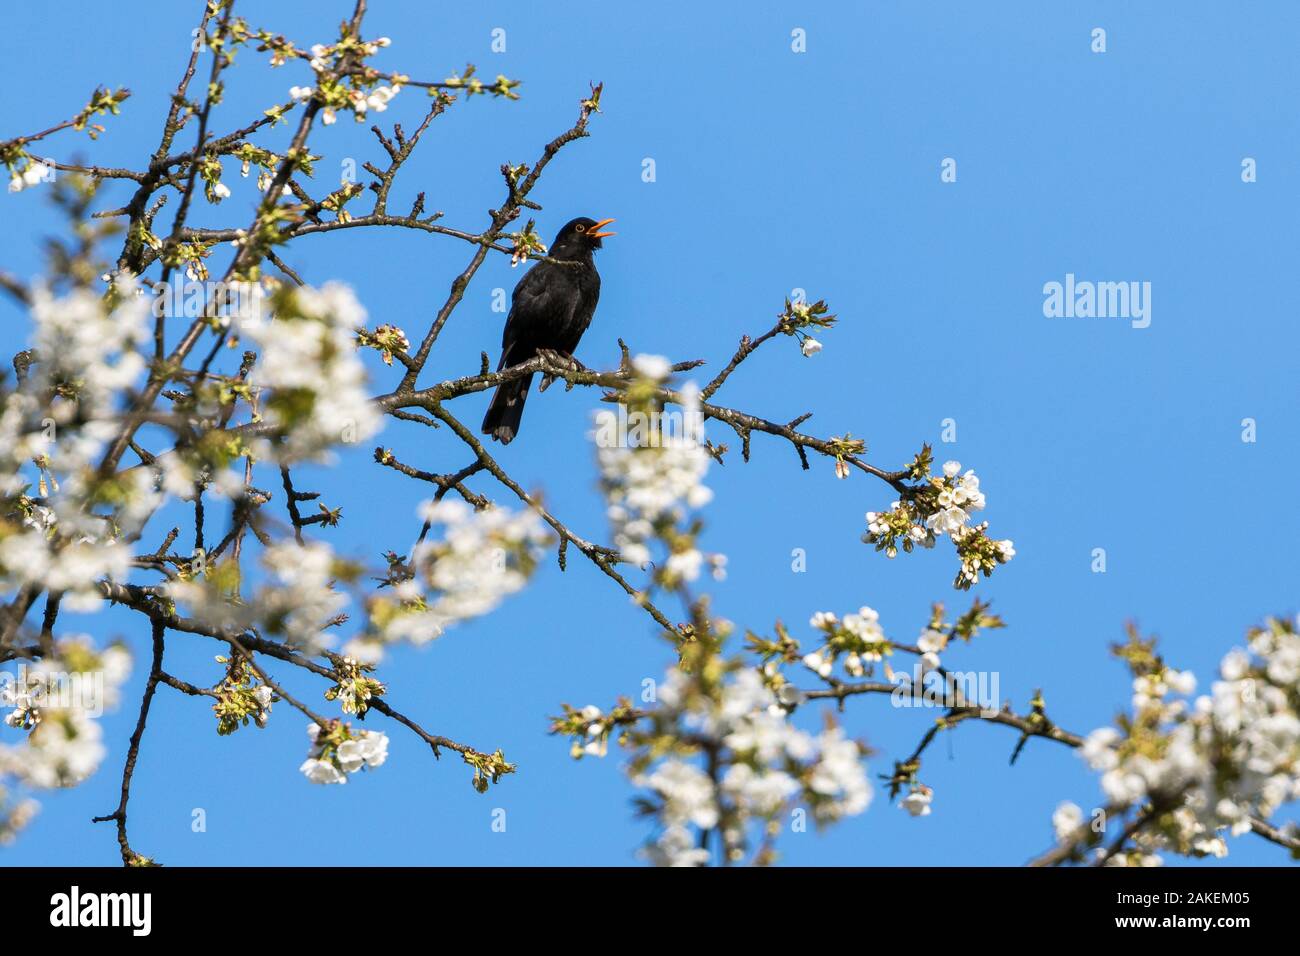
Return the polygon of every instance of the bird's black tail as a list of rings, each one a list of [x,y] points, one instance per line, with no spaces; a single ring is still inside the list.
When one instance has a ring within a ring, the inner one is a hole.
[[[482,433],[490,436],[504,444],[510,443],[518,435],[523,409],[534,376],[530,374],[520,379],[503,383],[497,387],[494,397],[481,426]]]

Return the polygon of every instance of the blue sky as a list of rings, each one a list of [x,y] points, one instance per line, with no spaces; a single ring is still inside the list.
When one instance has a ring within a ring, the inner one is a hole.
[[[578,356],[590,366],[613,364],[619,335],[638,351],[725,363],[741,334],[765,331],[794,287],[828,299],[841,321],[812,360],[783,338],[749,360],[718,399],[780,422],[811,410],[810,432],[865,437],[873,464],[899,467],[926,441],[981,474],[994,536],[1014,538],[1019,556],[976,589],[1010,625],[944,658],[949,667],[994,670],[1019,711],[1039,686],[1057,723],[1083,733],[1108,721],[1130,696],[1124,669],[1106,653],[1130,618],[1161,637],[1166,657],[1208,682],[1219,659],[1265,613],[1295,613],[1297,511],[1273,488],[1300,464],[1293,252],[1297,245],[1296,6],[1284,3],[906,4],[674,3],[556,8],[507,4],[445,5],[375,0],[365,33],[395,38],[378,63],[432,80],[471,63],[524,80],[520,102],[462,102],[437,121],[399,179],[390,205],[404,210],[419,189],[449,225],[478,231],[501,198],[500,163],[533,162],[545,141],[571,125],[589,80],[606,83],[591,137],[564,148],[534,194],[544,237],[574,215],[619,218],[601,258],[602,301]],[[419,741],[392,725],[389,764],[340,788],[311,788],[296,769],[306,754],[305,719],[279,704],[268,729],[218,739],[207,707],[163,688],[156,701],[131,800],[132,845],[168,864],[630,864],[643,837],[617,757],[575,764],[545,726],[561,702],[606,704],[662,673],[672,658],[643,617],[593,568],[573,557],[565,574],[549,561],[525,593],[422,650],[397,650],[383,671],[393,703],[434,732],[505,753],[521,771],[481,797],[454,754],[435,764]],[[913,640],[936,599],[962,609],[950,548],[888,561],[859,542],[864,512],[889,506],[889,488],[866,476],[838,482],[825,459],[804,473],[789,446],[755,436],[752,461],[713,469],[705,546],[730,555],[730,579],[715,588],[717,613],[762,633],[778,618],[801,627],[812,612],[875,606],[890,637]],[[878,793],[869,812],[824,834],[786,834],[780,848],[792,864],[1019,864],[1051,843],[1050,813],[1062,798],[1092,807],[1098,785],[1073,752],[1038,740],[1009,768],[1014,736],[1001,728],[965,725],[930,749],[921,778],[936,789],[933,816],[913,820]],[[6,17],[0,137],[36,131],[79,110],[97,82],[136,92],[98,144],[60,136],[50,153],[134,166],[152,149],[196,19],[193,3],[154,4],[106,15],[101,4],[71,3],[55,18],[39,5],[19,5]],[[458,241],[389,229],[301,239],[288,258],[309,282],[350,281],[373,318],[421,335],[472,250]],[[556,389],[530,400],[523,435],[498,458],[582,535],[606,534],[586,432],[594,395]],[[41,795],[45,810],[3,859],[11,864],[117,863],[114,834],[88,817],[113,809],[134,703],[104,720],[112,754],[94,779],[74,791]],[[410,544],[422,488],[369,462],[368,444],[331,473],[304,471],[297,481],[346,509],[334,545],[361,558]],[[491,311],[491,292],[519,279],[501,256],[481,270],[430,361],[423,383],[477,370],[479,351],[497,354],[502,316]],[[1042,286],[1065,278],[1152,283],[1152,325],[1140,330],[1117,318],[1044,318]],[[244,50],[213,123],[220,133],[242,125],[311,75],[304,64],[270,70],[263,55]],[[40,188],[1,198],[0,267],[28,276],[41,268],[40,237],[57,228]],[[912,750],[933,715],[870,699],[849,706],[845,724],[881,751],[874,773]],[[350,3],[240,2],[243,16],[305,44],[330,40]],[[314,137],[320,191],[336,186],[341,161],[379,158],[367,126],[344,121]],[[469,461],[444,435],[394,422],[378,440],[415,465],[447,472]],[[172,635],[168,669],[195,684],[217,680],[214,642]],[[148,636],[137,618],[111,612],[88,625],[127,637],[139,655],[128,701],[142,685]],[[227,163],[233,197],[201,223],[251,220],[254,189]],[[1283,863],[1279,849],[1249,836],[1232,842],[1233,863]],[[417,126],[423,101],[408,90],[382,118]],[[7,300],[0,304],[2,336],[17,350],[24,320]],[[473,424],[487,401],[479,395],[451,406]],[[321,707],[320,688],[280,672],[289,685]],[[1090,52],[1092,28],[1107,29],[1107,53]],[[791,549],[807,550],[807,573],[791,573]],[[490,52],[492,28],[506,29],[507,53]],[[1258,182],[1241,182],[1242,158],[1257,160]],[[945,418],[957,420],[957,442],[939,443]],[[944,158],[957,160],[957,182],[939,181]],[[791,52],[792,29],[807,31],[807,53]],[[207,811],[207,833],[191,832],[192,809]],[[1089,569],[1097,547],[1107,550],[1106,574]],[[1241,441],[1245,417],[1258,422],[1258,441]],[[493,809],[507,810],[506,833],[492,831]],[[656,182],[641,181],[644,158],[655,159]],[[396,379],[376,363],[376,391]]]

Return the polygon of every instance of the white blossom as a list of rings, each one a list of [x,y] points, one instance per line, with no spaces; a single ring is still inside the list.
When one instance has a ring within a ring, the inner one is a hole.
[[[670,826],[688,823],[707,829],[713,827],[718,821],[718,809],[713,785],[708,775],[698,768],[685,762],[673,759],[662,762],[654,771],[635,780],[637,784],[655,790],[663,800],[663,816]]]
[[[311,783],[324,785],[329,784],[347,784],[347,775],[332,763],[328,761],[312,758],[308,758],[299,768]]]
[[[345,772],[354,772],[364,766],[377,767],[383,764],[387,758],[388,737],[381,732],[364,731],[357,737],[341,743],[337,751],[340,764]]]
[[[856,742],[846,738],[837,726],[823,732],[818,739],[819,758],[808,786],[812,791],[833,799],[816,807],[814,813],[820,819],[835,819],[858,814],[866,810],[871,800],[872,794],[862,763],[862,753]]]
[[[18,743],[0,737],[0,797],[4,797],[6,778],[33,790],[78,786],[96,772],[107,754],[99,717],[108,709],[117,706],[130,666],[130,655],[121,644],[97,650],[87,635],[75,635],[57,639],[52,653],[35,662],[23,662],[16,673],[6,672],[0,684],[0,708],[9,709],[2,721],[9,731],[25,734]],[[28,798],[10,810],[7,818],[0,798],[0,843],[29,820],[39,806]]]
[[[1058,841],[1062,841],[1073,834],[1083,822],[1083,812],[1076,804],[1067,801],[1061,803],[1053,814],[1052,823]]]
[[[392,86],[379,86],[372,90],[366,98],[366,105],[371,109],[377,112],[381,112],[387,109],[388,104],[391,100],[400,90],[400,86],[394,85]]]
[[[667,867],[690,867],[707,865],[709,858],[708,851],[697,846],[691,833],[687,827],[680,825],[670,825],[665,828],[655,843],[647,849],[646,856],[653,865]]]
[[[268,577],[250,596],[235,602],[204,579],[171,581],[167,586],[168,595],[191,609],[194,616],[216,627],[238,631],[257,624],[270,633],[282,636],[289,644],[313,654],[330,645],[323,631],[348,603],[347,596],[334,587],[335,569],[338,558],[325,541],[278,541],[261,551],[260,562]]]
[[[508,596],[522,589],[549,538],[540,516],[531,509],[517,511],[496,507],[475,511],[462,501],[445,499],[423,504],[418,511],[432,527],[442,529],[441,541],[432,536],[414,547],[408,563],[413,575],[397,584],[387,597],[377,597],[371,605],[371,654],[384,644],[402,641],[423,644],[441,635],[456,623],[490,613]]]
[[[926,816],[931,815],[932,789],[923,785],[912,789],[904,799],[900,801],[899,807],[905,810],[913,817]]]
[[[605,441],[603,436],[619,434],[618,415],[612,410],[602,410],[595,415],[597,455],[602,487],[607,503],[607,514],[614,529],[614,543],[624,558],[642,566],[652,559],[650,543],[665,527],[683,522],[688,510],[703,507],[713,495],[703,483],[711,459],[703,441],[698,389],[691,385],[681,390],[683,427],[675,431],[664,425],[647,447],[633,447],[628,436],[620,436],[618,441]],[[707,558],[691,545],[687,536],[681,536],[665,559],[665,570],[677,580],[692,581],[699,577]],[[667,376],[670,370],[667,361],[655,356],[637,356],[633,365],[647,377]],[[717,555],[707,559],[713,568],[719,567]]]
[[[1226,837],[1250,832],[1252,817],[1267,819],[1281,806],[1300,797],[1300,781],[1294,769],[1300,764],[1300,719],[1294,707],[1300,674],[1290,663],[1300,657],[1300,634],[1273,621],[1253,633],[1249,652],[1234,649],[1221,659],[1219,680],[1190,706],[1177,696],[1195,692],[1196,680],[1190,672],[1166,668],[1141,671],[1133,680],[1134,721],[1128,726],[1139,742],[1126,745],[1126,736],[1114,727],[1099,728],[1086,738],[1080,753],[1091,767],[1102,772],[1101,787],[1109,801],[1127,808],[1158,794],[1177,797],[1181,803],[1169,814],[1177,827],[1141,834],[1138,851],[1115,855],[1116,865],[1156,865],[1161,858],[1150,850],[1165,847],[1184,854],[1219,856],[1227,854]]]
[[[266,392],[264,420],[282,431],[280,442],[264,444],[263,455],[282,462],[301,460],[328,460],[328,451],[336,445],[360,443],[381,430],[382,417],[371,401],[366,385],[366,373],[354,342],[354,330],[365,324],[366,314],[347,285],[331,282],[318,289],[303,286],[294,291],[287,313],[268,320],[259,315],[245,316],[240,328],[260,346],[260,359],[249,379],[254,386]]]
[[[665,357],[657,355],[639,354],[632,359],[633,369],[641,376],[657,381],[666,380],[672,373],[672,363]]]
[[[323,785],[347,783],[348,775],[366,768],[377,768],[387,760],[388,738],[382,732],[349,729],[332,723],[330,733],[322,733],[321,727],[313,721],[308,724],[306,730],[312,744],[308,757],[299,768],[310,782]]]

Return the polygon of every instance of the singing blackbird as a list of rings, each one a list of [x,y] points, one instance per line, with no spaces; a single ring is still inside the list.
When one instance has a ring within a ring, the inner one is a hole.
[[[504,330],[499,371],[525,362],[542,350],[552,350],[570,357],[592,320],[600,293],[600,279],[594,264],[593,252],[602,246],[602,239],[615,233],[599,231],[613,219],[595,220],[583,217],[572,220],[561,229],[547,254],[558,263],[539,262],[524,275],[514,290],[511,309]],[[482,424],[481,431],[506,445],[518,435],[523,408],[534,374],[530,374],[498,386]]]

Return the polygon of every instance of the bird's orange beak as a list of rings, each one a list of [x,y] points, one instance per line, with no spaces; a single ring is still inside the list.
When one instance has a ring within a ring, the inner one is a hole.
[[[604,226],[616,220],[612,218],[608,218],[595,223],[588,232],[588,236],[592,238],[601,238],[616,235],[616,232],[604,232],[598,231]]]

